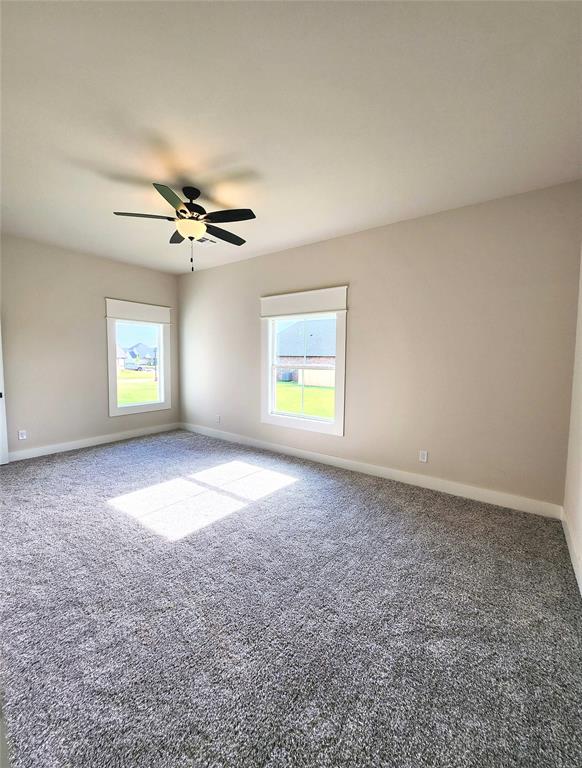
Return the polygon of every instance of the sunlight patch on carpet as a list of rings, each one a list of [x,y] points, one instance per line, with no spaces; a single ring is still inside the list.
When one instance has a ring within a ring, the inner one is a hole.
[[[109,500],[111,506],[135,519],[146,528],[170,541],[177,541],[247,506],[250,501],[256,501],[296,482],[296,478],[283,473],[271,471],[240,461],[232,461],[199,472],[184,478],[178,478],[121,495]]]
[[[240,461],[233,461],[208,470],[204,470],[189,476],[196,481],[222,489],[230,493],[248,500],[257,500],[296,482],[296,478],[286,474],[265,469]]]

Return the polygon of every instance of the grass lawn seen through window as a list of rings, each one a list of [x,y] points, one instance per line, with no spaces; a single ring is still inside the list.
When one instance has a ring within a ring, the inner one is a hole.
[[[148,403],[159,402],[160,398],[159,393],[159,383],[153,370],[147,370],[139,371],[122,369],[117,371],[117,390],[118,406],[124,406]]]
[[[274,410],[279,413],[298,414],[320,418],[333,419],[335,414],[335,387],[309,386],[303,387],[295,382],[287,382],[277,381],[276,386]],[[302,408],[302,388],[303,390],[303,411]]]

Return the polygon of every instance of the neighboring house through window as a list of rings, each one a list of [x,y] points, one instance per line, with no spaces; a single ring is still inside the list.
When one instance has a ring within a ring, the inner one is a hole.
[[[344,434],[344,403],[345,347],[347,286],[261,298],[263,371],[262,402],[262,422],[338,435]]]
[[[170,321],[170,308],[113,299],[106,299],[109,385],[109,415],[114,416],[171,408]]]

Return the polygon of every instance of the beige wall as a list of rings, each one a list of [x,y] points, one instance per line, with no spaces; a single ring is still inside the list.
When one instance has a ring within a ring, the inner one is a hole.
[[[0,399],[0,465],[9,461],[8,453],[7,435],[6,422],[6,400],[4,394],[3,360],[2,347],[2,341],[0,337],[0,391],[3,395]],[[0,256],[0,333],[1,335],[2,312],[2,261]],[[1,748],[1,738],[0,740],[0,750]]]
[[[565,520],[572,559],[582,593],[582,269],[579,293],[577,334],[574,376],[572,394],[570,430],[564,509]]]
[[[279,444],[438,477],[561,504],[563,499],[581,237],[582,184],[575,183],[464,208],[180,277],[182,390],[183,420]],[[108,417],[104,296],[177,306],[177,281],[174,276],[13,237],[2,238],[2,321],[10,450],[24,449],[179,422],[177,328],[173,327],[173,409],[114,418]],[[345,438],[319,435],[260,424],[260,347],[259,296],[268,294],[349,283]],[[573,531],[580,543],[582,480],[576,471],[582,460],[579,374],[573,401],[567,506]],[[417,462],[418,448],[429,449],[429,464]],[[93,350],[100,363],[95,369],[86,364]],[[28,441],[16,440],[17,429],[28,429]]]
[[[172,275],[70,251],[20,238],[2,237],[2,327],[9,444],[9,450],[26,449],[165,424],[179,421],[179,400],[177,326],[172,326],[173,378],[172,409],[111,418],[108,414],[108,395],[106,341],[105,296],[171,306],[175,323],[177,303],[177,278]],[[27,441],[17,441],[17,429],[27,429],[29,436]]]
[[[288,446],[429,475],[560,504],[563,499],[569,421],[581,231],[582,183],[573,183],[433,215],[180,277],[181,370],[182,420]],[[345,437],[325,436],[260,423],[260,345],[259,296],[349,283]],[[418,449],[429,449],[429,464],[418,463]]]

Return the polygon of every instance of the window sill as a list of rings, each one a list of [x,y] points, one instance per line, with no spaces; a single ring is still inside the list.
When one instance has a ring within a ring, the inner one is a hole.
[[[109,416],[112,417],[127,415],[144,413],[152,411],[167,410],[171,408],[171,403],[167,402],[159,403],[145,404],[130,406],[119,406],[110,405]]]
[[[261,421],[268,424],[324,434],[343,436],[344,432],[343,424],[314,419],[300,418],[279,414],[263,414]]]

